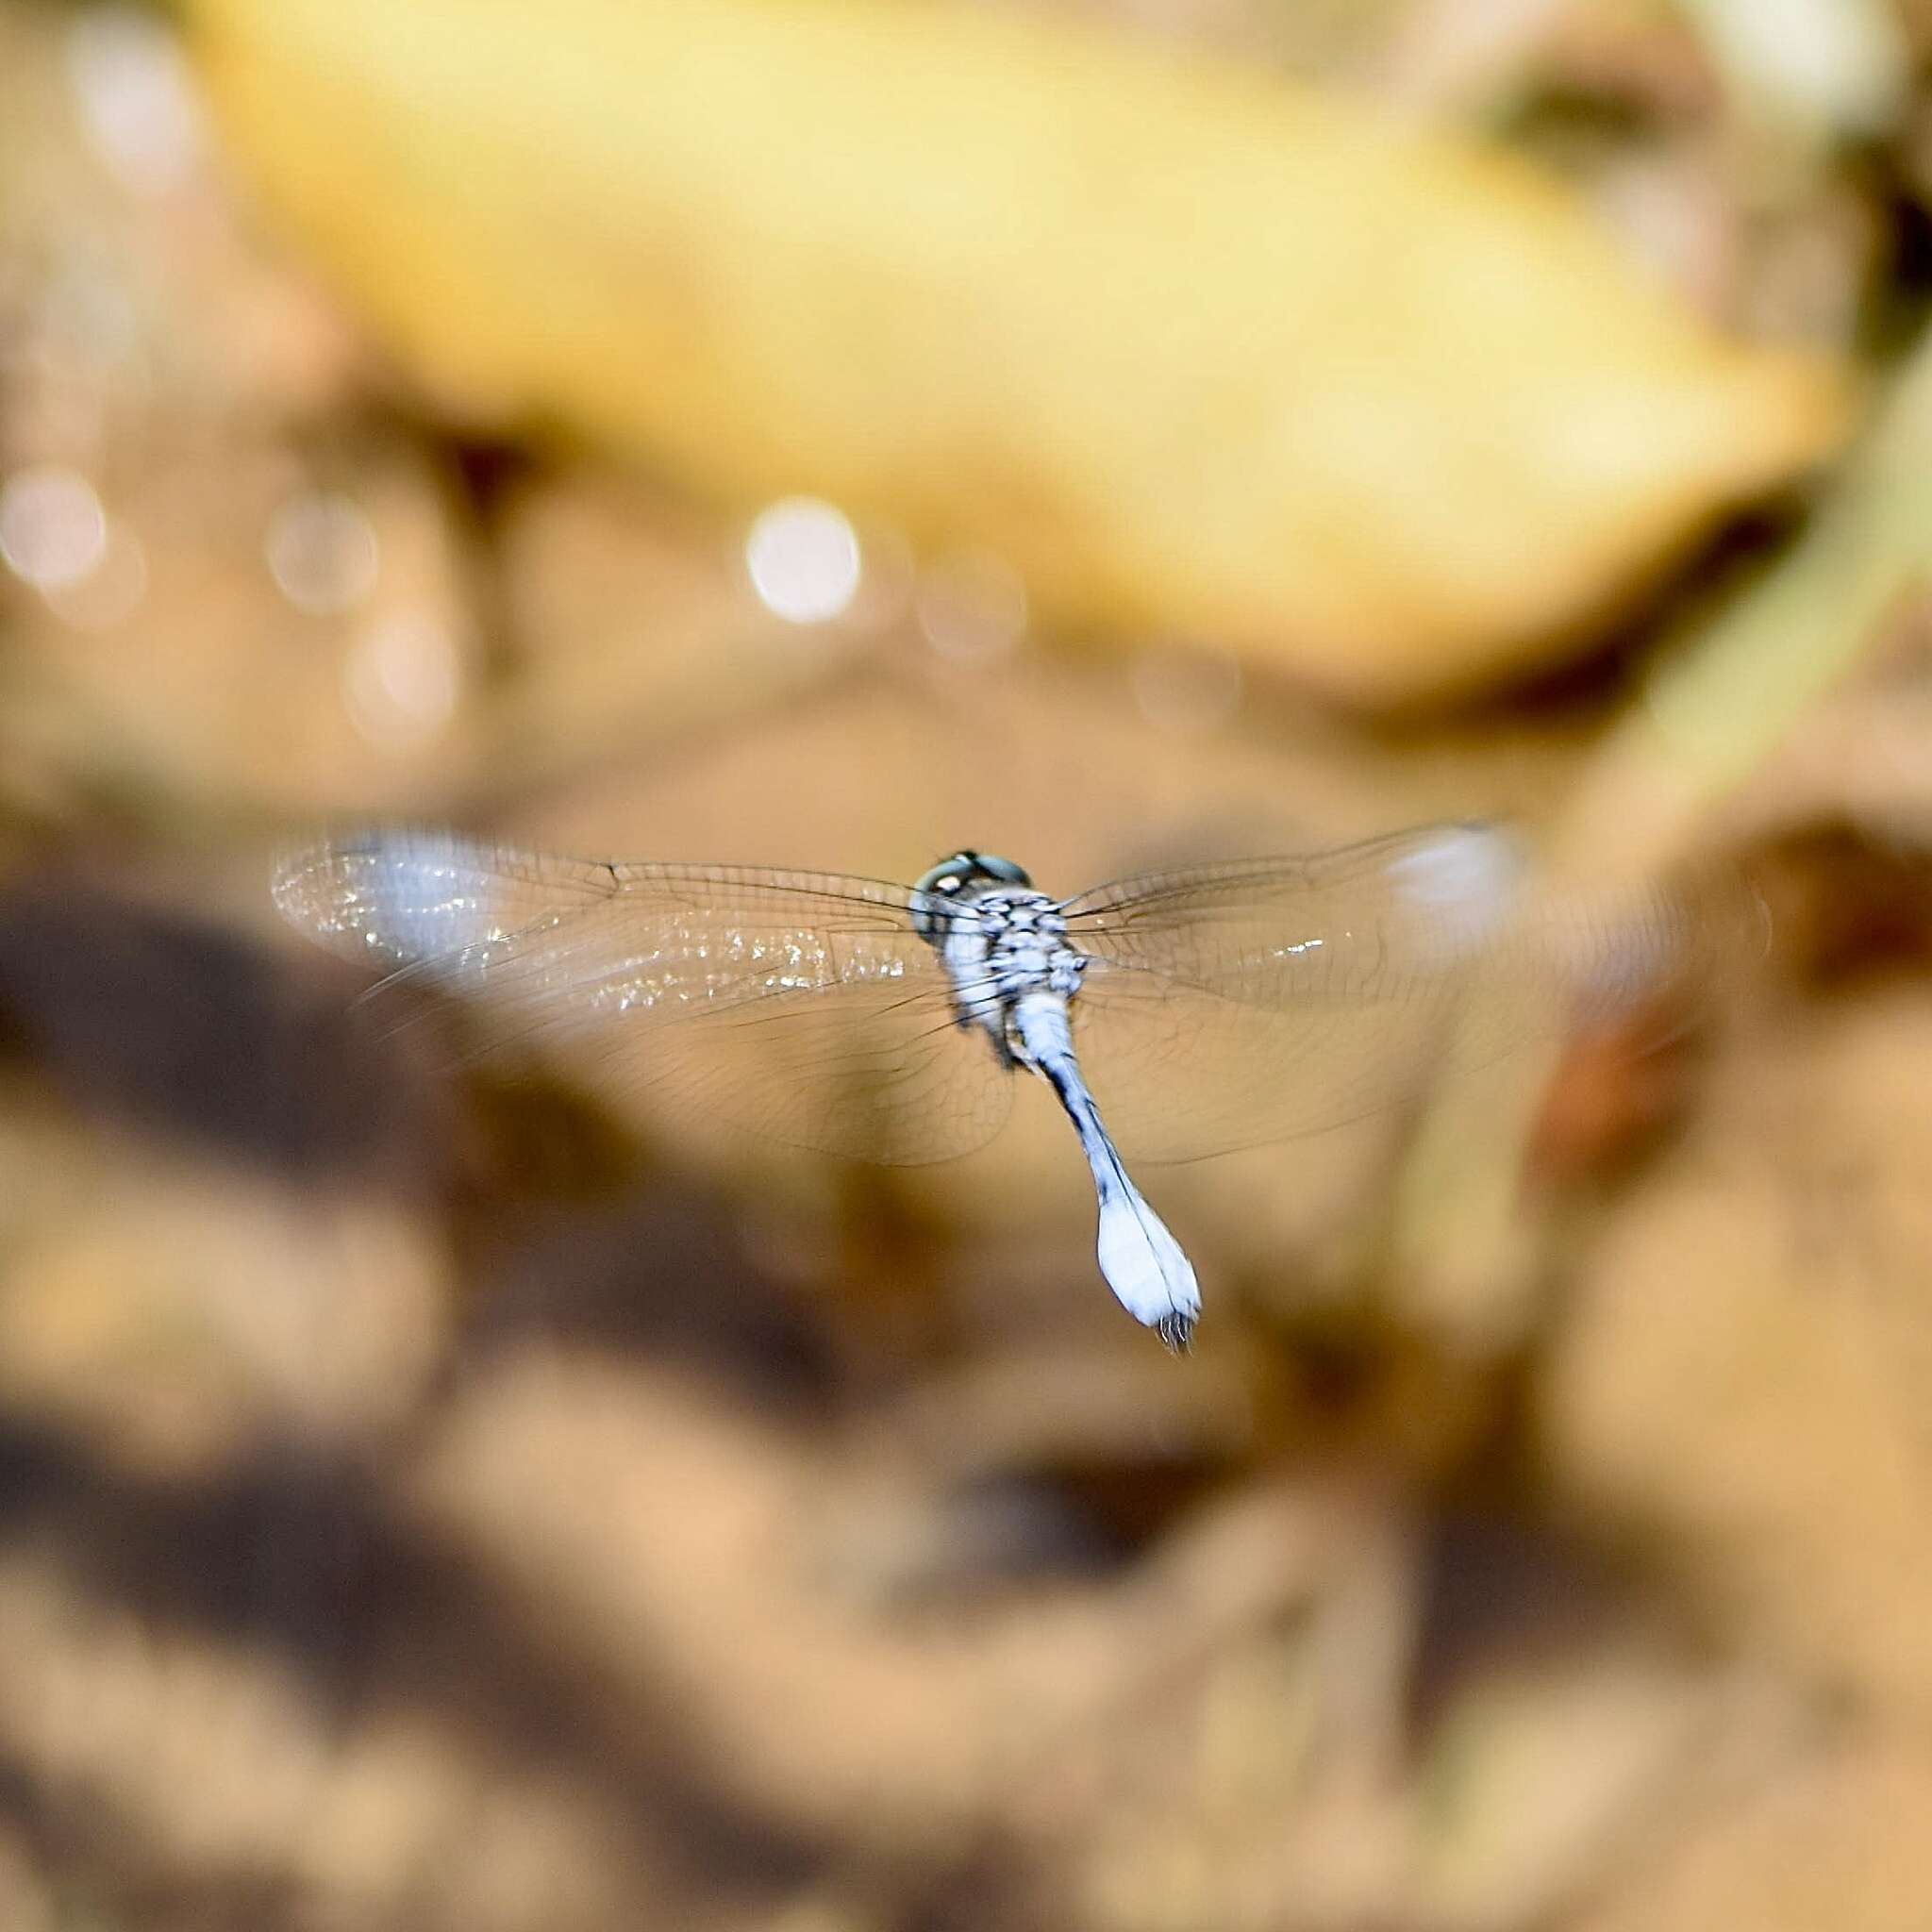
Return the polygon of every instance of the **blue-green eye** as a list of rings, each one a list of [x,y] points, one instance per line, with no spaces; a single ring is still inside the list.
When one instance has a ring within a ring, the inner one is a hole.
[[[941,935],[942,920],[934,904],[958,895],[972,882],[990,882],[1024,888],[1031,886],[1030,875],[1016,863],[1004,858],[962,850],[929,869],[915,884],[912,912],[913,926],[922,938],[936,942]]]

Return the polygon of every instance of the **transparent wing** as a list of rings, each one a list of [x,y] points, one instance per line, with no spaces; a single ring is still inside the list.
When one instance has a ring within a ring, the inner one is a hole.
[[[595,1078],[606,1087],[649,1091],[670,1109],[689,1106],[762,1137],[846,1158],[892,1165],[913,1165],[950,1158],[984,1144],[1002,1125],[1011,1106],[1013,1080],[982,1033],[964,1033],[953,1020],[950,999],[936,963],[919,968],[915,982],[851,982],[699,1014],[674,1027],[615,1028],[599,1042]]]
[[[1447,825],[1410,831],[1316,858],[1241,862],[1126,880],[1081,895],[1066,908],[1070,936],[1094,958],[1074,1007],[1082,1066],[1122,1149],[1145,1160],[1190,1159],[1344,1124],[1396,1103],[1434,1073],[1486,1064],[1588,1017],[1623,1010],[1714,961],[1713,940],[1732,926],[1735,905],[1716,918],[1700,890],[1654,887],[1614,900],[1526,900],[1520,851],[1507,834],[1490,827]]]
[[[306,848],[278,862],[273,891],[280,910],[300,931],[346,957],[391,968],[391,980],[414,980],[461,995],[473,1005],[477,1050],[558,1054],[581,1065],[598,1085],[619,1091],[654,1090],[759,1134],[854,1158],[902,1163],[948,1158],[990,1139],[1010,1105],[1010,1081],[985,1042],[955,1028],[950,987],[938,958],[911,928],[909,890],[864,878],[727,866],[603,863],[536,854],[426,831],[381,831]]]
[[[1506,833],[1485,826],[1440,824],[1311,857],[1237,861],[1127,879],[1079,894],[1064,908],[1070,936],[1083,950],[1235,1002],[1282,1008],[1311,995],[1359,1001],[1397,1001],[1457,973],[1506,926],[1515,908],[1524,862]]]

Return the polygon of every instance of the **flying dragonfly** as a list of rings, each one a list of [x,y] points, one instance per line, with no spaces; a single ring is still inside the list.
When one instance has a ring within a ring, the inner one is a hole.
[[[963,1155],[990,1140],[1007,1117],[1016,1076],[1041,1077],[1071,1122],[1097,1191],[1099,1268],[1124,1307],[1176,1351],[1187,1348],[1201,1308],[1194,1267],[1130,1175],[1127,1160],[1190,1160],[1340,1124],[1387,1107],[1431,1066],[1498,1059],[1583,1004],[1615,1008],[1641,998],[1707,932],[1694,894],[1657,885],[1614,905],[1528,898],[1519,847],[1497,827],[1449,824],[1412,829],[1315,856],[1232,861],[1141,874],[1058,898],[1010,859],[961,849],[907,886],[860,877],[727,865],[578,860],[418,828],[368,831],[287,854],[275,871],[274,900],[293,926],[333,951],[471,1001],[479,1049],[589,1047],[602,1085],[642,1087],[767,1138],[860,1160],[913,1165]]]

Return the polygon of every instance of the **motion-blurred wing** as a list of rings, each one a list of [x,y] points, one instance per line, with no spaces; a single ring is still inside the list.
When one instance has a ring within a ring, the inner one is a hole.
[[[1309,995],[1379,1001],[1399,1000],[1460,971],[1503,929],[1515,908],[1524,861],[1506,834],[1480,826],[1443,825],[1405,832],[1319,856],[1238,861],[1129,878],[1082,893],[1064,908],[1070,939],[1119,966],[1153,973],[1219,997],[1279,1009]]]
[[[861,878],[729,866],[603,863],[536,854],[429,832],[379,832],[324,843],[283,858],[274,878],[276,905],[297,928],[336,952],[463,997],[475,1007],[474,1037],[482,1051],[512,1047],[572,1055],[609,1090],[654,1089],[758,1134],[851,1157],[899,1163],[943,1158],[983,1143],[1005,1119],[1011,1085],[983,1039],[969,1039],[953,1026],[949,982],[936,957],[912,930],[908,889]]]
[[[1712,930],[1696,891],[1654,888],[1614,900],[1541,900],[1525,895],[1519,850],[1504,832],[1451,824],[1411,831],[1318,857],[1241,862],[1123,881],[1082,895],[1067,907],[1070,938],[1093,957],[1075,1006],[1083,1069],[1124,1150],[1149,1160],[1191,1159],[1343,1124],[1395,1103],[1442,1066],[1478,1067],[1573,1024],[1582,1011],[1612,1012],[1639,1003],[1702,953]]]

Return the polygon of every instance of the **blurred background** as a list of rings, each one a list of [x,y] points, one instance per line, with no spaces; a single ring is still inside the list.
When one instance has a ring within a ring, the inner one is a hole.
[[[1909,0],[185,0],[175,8],[0,0],[0,1923],[10,1928],[1215,1932],[1905,1926],[1932,1917],[1932,629],[1920,581],[1932,541],[1932,9]],[[1773,910],[1773,944],[1720,949],[1662,1053],[1612,1027],[1330,1136],[1140,1177],[1198,1262],[1208,1307],[1193,1357],[1174,1360],[1114,1307],[1092,1266],[1092,1194],[1063,1124],[1028,1106],[986,1153],[934,1171],[863,1172],[739,1143],[572,1082],[448,1071],[459,1013],[395,1036],[354,1000],[364,980],[278,927],[265,890],[273,849],[341,819],[427,819],[598,856],[751,860],[908,878],[964,842],[1015,855],[1059,891],[1168,860],[1317,848],[1443,815],[1524,822],[1556,878],[1652,882],[1747,866]]]

